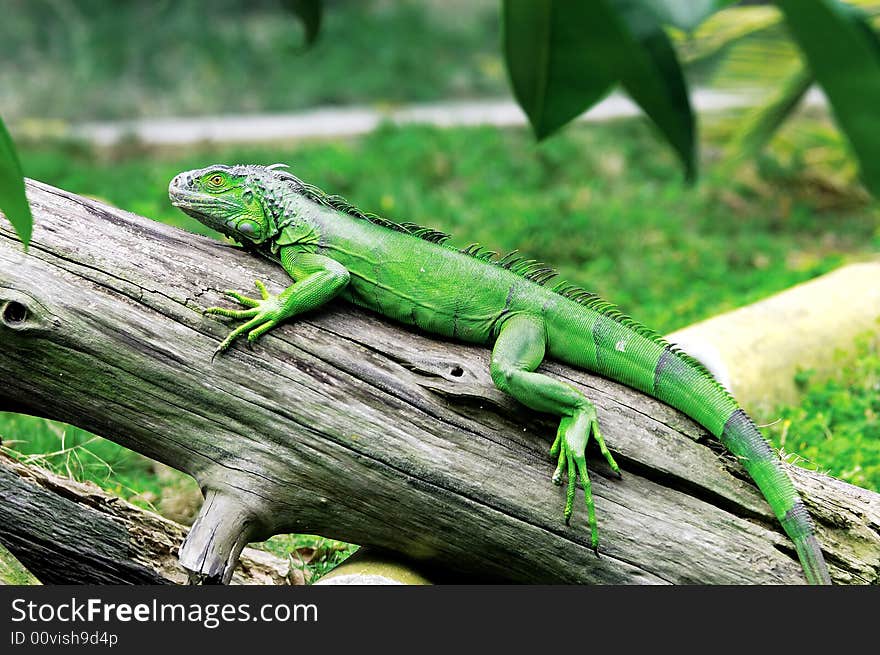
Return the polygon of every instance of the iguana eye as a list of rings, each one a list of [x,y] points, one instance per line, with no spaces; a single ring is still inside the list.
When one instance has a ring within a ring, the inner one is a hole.
[[[209,178],[209,183],[215,186],[220,186],[223,182],[223,178],[220,174],[215,174]]]

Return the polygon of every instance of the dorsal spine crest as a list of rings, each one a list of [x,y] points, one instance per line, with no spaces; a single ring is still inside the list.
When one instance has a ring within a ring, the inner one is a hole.
[[[603,299],[596,294],[563,280],[558,280],[558,274],[554,269],[539,261],[522,256],[515,250],[501,256],[477,243],[473,243],[458,251],[476,259],[508,270],[586,308],[625,326],[641,336],[668,348],[712,379],[712,374],[698,361],[670,343],[660,335],[620,311],[616,305]],[[398,223],[360,209],[341,196],[328,194],[316,186],[306,183],[287,171],[274,168],[271,173],[277,178],[292,184],[294,191],[321,205],[385,228],[410,235],[429,242],[448,246],[449,234],[410,222]],[[730,394],[719,385],[726,395]]]

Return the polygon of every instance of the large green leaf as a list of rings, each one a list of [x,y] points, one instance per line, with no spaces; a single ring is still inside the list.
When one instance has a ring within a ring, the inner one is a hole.
[[[23,175],[15,148],[2,120],[0,120],[0,207],[20,238],[26,248],[30,240],[32,232],[32,218],[29,205],[26,197]]]
[[[809,2],[794,0],[777,0],[791,32],[807,59],[814,76],[827,95],[837,122],[849,140],[859,161],[862,178],[867,187],[875,194],[880,193],[880,132],[877,121],[877,109],[880,105],[880,57],[875,40],[865,32],[871,28],[852,9],[834,0],[813,0]]]
[[[502,7],[502,21],[503,49],[514,96],[526,114],[537,138],[543,139],[580,114],[606,94],[615,81],[607,36],[603,31],[602,21],[593,19],[593,1],[573,0],[550,0],[539,2],[532,0],[504,0]]]
[[[282,4],[296,15],[302,23],[305,33],[305,45],[307,47],[314,43],[319,33],[322,19],[322,0],[282,0]]]
[[[647,0],[613,0],[611,4],[622,23],[619,27],[614,65],[620,80],[628,93],[651,119],[678,154],[685,167],[687,177],[692,178],[696,173],[695,144],[695,123],[683,74],[677,56],[669,38],[654,15],[645,9]]]
[[[736,0],[646,0],[646,4],[650,5],[660,20],[665,24],[670,25],[689,32],[693,30],[712,14],[732,4]]]
[[[629,94],[653,121],[682,158],[689,177],[695,170],[693,117],[683,76],[674,50],[659,21],[643,0],[549,0],[542,2],[527,0],[504,0],[503,9],[504,52],[515,97],[526,113],[537,137],[544,138],[581,113],[603,96],[615,81],[621,82]]]

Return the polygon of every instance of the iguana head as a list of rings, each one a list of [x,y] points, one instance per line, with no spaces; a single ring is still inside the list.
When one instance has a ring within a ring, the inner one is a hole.
[[[267,191],[275,177],[274,167],[247,165],[233,166],[213,165],[208,167],[181,173],[172,179],[169,185],[169,194],[172,204],[204,224],[241,242],[248,241],[259,244],[274,236],[277,231],[276,208]]]

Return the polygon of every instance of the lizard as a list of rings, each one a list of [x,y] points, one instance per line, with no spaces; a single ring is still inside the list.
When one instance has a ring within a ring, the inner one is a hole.
[[[230,331],[213,355],[223,353],[241,336],[252,342],[290,318],[319,307],[337,297],[424,332],[461,341],[491,346],[490,373],[494,385],[532,410],[559,416],[559,427],[549,454],[558,464],[550,480],[559,486],[567,475],[566,499],[563,514],[566,524],[572,518],[577,480],[583,490],[592,547],[598,556],[598,527],[586,461],[586,447],[593,438],[611,469],[620,476],[620,470],[604,440],[594,404],[577,388],[536,370],[545,357],[591,371],[655,397],[688,415],[721,441],[750,474],[793,543],[808,584],[831,584],[811,517],[776,455],[748,414],[700,362],[599,296],[562,280],[552,268],[514,252],[501,256],[476,244],[460,249],[448,244],[449,234],[415,224],[396,222],[365,211],[296,177],[282,165],[214,165],[177,174],[168,185],[172,205],[241,245],[280,264],[293,281],[284,291],[273,295],[257,280],[258,299],[230,289],[223,293],[244,308],[207,307],[204,313],[244,322]]]

